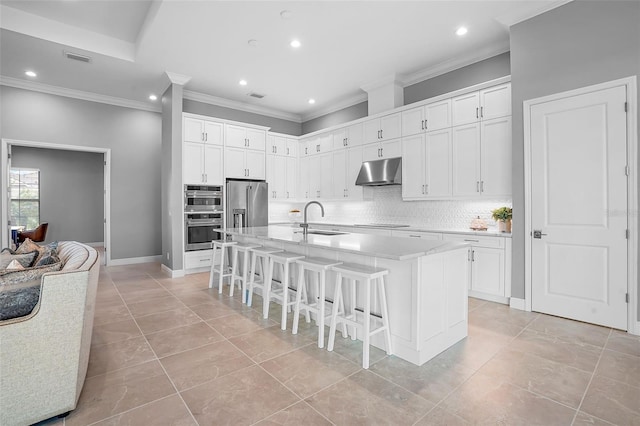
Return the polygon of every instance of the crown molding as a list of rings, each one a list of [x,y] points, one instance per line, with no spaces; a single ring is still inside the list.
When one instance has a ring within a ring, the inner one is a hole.
[[[508,28],[516,24],[527,20],[561,6],[567,4],[573,0],[557,0],[549,2],[543,4],[539,7],[524,13],[514,14],[508,14],[496,17],[495,20]]]
[[[135,109],[153,112],[161,112],[161,107],[138,101],[115,97],[89,92],[49,85],[41,83],[14,78],[0,75],[0,85],[39,92],[88,101]]]
[[[369,83],[365,84],[359,87],[366,92],[369,92],[384,86],[393,85],[397,85],[401,87],[405,87],[405,80],[404,76],[395,73],[383,77]]]
[[[183,86],[190,81],[192,77],[186,75],[165,71],[165,74],[171,84],[175,84]]]
[[[302,122],[304,122],[347,108],[358,104],[364,102],[368,101],[368,93],[361,93],[350,97],[344,98],[340,101],[335,102],[329,107],[313,111],[312,113],[304,114],[302,116]]]
[[[406,87],[420,82],[458,69],[509,51],[510,47],[509,40],[477,51],[474,55],[467,56],[444,61],[432,67],[411,74],[407,74],[404,80],[404,87]]]
[[[184,90],[182,98],[194,101],[228,108],[266,116],[274,118],[281,119],[298,123],[302,123],[302,117],[297,114],[287,112],[250,104],[192,91]]]

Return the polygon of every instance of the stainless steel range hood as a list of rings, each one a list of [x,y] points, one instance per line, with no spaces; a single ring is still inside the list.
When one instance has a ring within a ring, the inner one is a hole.
[[[365,186],[401,185],[402,181],[402,174],[401,157],[387,159],[364,162],[361,167],[360,171],[356,180],[356,185]]]

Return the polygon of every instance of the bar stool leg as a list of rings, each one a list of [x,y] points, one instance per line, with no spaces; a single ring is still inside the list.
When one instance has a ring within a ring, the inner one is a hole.
[[[238,250],[232,248],[232,254],[233,252],[232,259],[231,272],[230,283],[230,287],[229,296],[233,298],[236,280],[235,277],[237,274],[237,270],[238,254]]]
[[[213,288],[214,278],[213,280],[213,275],[215,271],[215,263],[217,248],[214,244],[212,252],[212,258],[210,275],[209,280],[209,288]]]
[[[258,257],[254,252],[251,257],[251,279],[250,279],[248,292],[247,299],[247,304],[249,307],[252,306],[253,294],[254,287],[255,281],[256,268],[257,258]]]
[[[370,320],[371,298],[371,281],[368,277],[365,282],[365,289],[364,320],[363,324],[364,328],[363,335],[363,368],[368,370],[369,366],[370,338]]]
[[[281,276],[282,284],[282,303],[281,326],[281,330],[286,330],[287,320],[287,315],[289,308],[289,265],[286,263],[282,266],[283,272]]]
[[[222,294],[223,283],[224,271],[224,263],[226,251],[224,247],[222,247],[220,251],[221,252],[220,256],[219,277],[218,294]]]
[[[338,302],[341,295],[342,275],[339,271],[336,275],[336,282],[334,292],[333,305],[330,326],[330,330],[327,348],[328,351],[333,351],[334,346],[336,326],[338,311]]]
[[[351,315],[354,321],[355,321],[357,317],[357,313],[356,309],[357,303],[356,289],[357,283],[354,279],[350,279],[351,300],[351,304],[350,308],[351,310]],[[357,328],[354,324],[350,327],[352,328],[351,339],[355,341],[357,338]]]
[[[292,328],[292,334],[297,335],[300,310],[300,306],[302,295],[302,290],[305,286],[304,282],[303,265],[299,265],[298,283],[296,295],[296,299],[294,307],[294,314]],[[307,310],[307,316],[308,314],[308,308]]]
[[[320,284],[316,283],[316,290],[319,286],[319,292],[316,293],[317,297],[318,325],[319,329],[318,336],[318,347],[323,349],[324,345],[325,323],[325,307],[326,291],[325,287],[326,281],[326,271],[322,269],[319,273],[320,277],[319,278]]]
[[[389,326],[387,304],[385,291],[384,284],[384,277],[382,276],[378,278],[378,288],[381,307],[383,327],[384,325],[385,329],[384,331],[387,351],[388,356],[392,354],[391,343],[390,330]]]
[[[267,263],[268,263],[266,276],[263,275],[263,310],[263,318],[268,319],[271,288],[273,273],[274,264],[273,260],[269,259],[268,258]],[[264,263],[263,265],[263,272],[264,270]]]
[[[245,251],[243,255],[243,264],[242,287],[242,304],[247,303],[247,290],[248,268],[250,255],[248,251]]]

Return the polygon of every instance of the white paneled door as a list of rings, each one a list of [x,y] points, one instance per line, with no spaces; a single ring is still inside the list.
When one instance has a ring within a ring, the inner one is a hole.
[[[530,110],[531,130],[531,252],[532,310],[620,329],[627,330],[627,307],[625,299],[627,291],[627,204],[626,90],[624,86],[620,86],[532,105]]]

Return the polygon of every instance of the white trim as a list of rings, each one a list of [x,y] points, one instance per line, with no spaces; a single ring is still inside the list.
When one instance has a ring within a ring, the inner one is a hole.
[[[110,266],[119,266],[136,264],[149,263],[158,263],[162,261],[162,255],[157,255],[155,256],[149,256],[129,258],[117,259],[112,259]]]
[[[84,244],[91,247],[104,247],[104,242],[85,242],[81,244]]]
[[[525,299],[523,299],[511,297],[509,301],[509,304],[510,308],[526,311],[527,310],[526,308]]]
[[[154,112],[161,112],[161,106],[152,105],[145,102],[115,97],[56,86],[0,75],[0,85],[22,89],[82,100],[147,111]]]
[[[185,75],[167,71],[165,71],[165,74],[170,83],[171,84],[175,84],[183,86],[190,81],[192,77],[190,76]]]
[[[558,7],[568,3],[573,0],[557,0],[542,4],[540,7],[533,10],[531,10],[525,13],[511,14],[496,17],[495,20],[508,27],[524,21]]]
[[[74,151],[100,153],[104,155],[104,160],[106,163],[104,167],[104,206],[105,210],[104,214],[105,224],[103,245],[105,248],[105,265],[110,265],[111,259],[111,228],[110,224],[111,220],[110,214],[111,184],[110,186],[111,174],[111,149],[105,148],[71,145],[32,141],[9,139],[1,139],[0,144],[0,152],[2,156],[0,162],[4,165],[8,165],[8,151],[10,145],[38,148]],[[0,241],[4,242],[8,245],[10,238],[7,225],[9,221],[9,203],[6,203],[6,208],[0,210],[1,223],[3,224],[0,228]],[[0,198],[8,200],[9,195],[8,190],[8,169],[6,173],[2,173],[0,181]]]
[[[260,130],[269,131],[270,127],[248,123],[241,122],[214,117],[184,112],[182,114],[184,119],[185,117],[190,118],[223,124],[239,126],[246,128],[251,128]]]
[[[640,324],[637,319],[638,311],[638,305],[637,300],[640,290],[638,282],[638,191],[637,184],[638,176],[637,149],[638,141],[637,122],[638,110],[637,87],[637,76],[632,76],[624,78],[523,101],[524,141],[525,222],[524,226],[525,236],[525,306],[527,311],[531,311],[531,295],[532,289],[531,274],[532,268],[531,257],[532,251],[531,220],[531,123],[530,110],[534,105],[568,97],[621,86],[626,86],[628,110],[627,115],[627,160],[630,171],[628,179],[628,207],[627,211],[629,232],[628,247],[628,277],[627,290],[629,295],[627,327],[630,334],[640,335]]]
[[[248,112],[266,116],[279,119],[301,123],[302,119],[300,115],[256,105],[253,105],[246,103],[215,96],[187,90],[183,90],[183,99],[219,106],[236,110]]]
[[[184,277],[185,275],[184,270],[171,270],[170,268],[163,264],[161,264],[161,271],[166,274],[170,276],[172,278],[177,278]]]
[[[367,93],[358,93],[360,94],[353,95],[336,102],[332,102],[331,106],[313,111],[312,113],[304,114],[302,116],[302,122],[309,121],[322,116],[348,108],[366,101],[368,101],[368,97]]]

